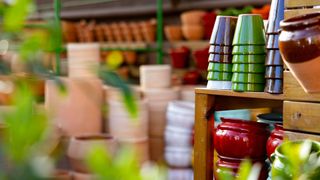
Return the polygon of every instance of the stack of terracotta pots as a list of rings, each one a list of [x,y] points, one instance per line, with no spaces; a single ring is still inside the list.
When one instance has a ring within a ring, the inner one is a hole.
[[[232,88],[233,91],[248,92],[260,92],[264,90],[265,84],[265,76],[264,78],[265,70],[264,62],[266,53],[265,46],[265,36],[264,25],[263,20],[261,16],[256,14],[243,14],[239,15],[235,32],[233,42],[233,48],[232,52],[233,56],[233,63]]]
[[[194,122],[194,103],[185,101],[173,101],[169,103],[167,114],[167,123],[165,131],[165,159],[167,163],[172,171],[177,168],[186,170],[179,173],[189,173],[191,168],[192,144],[192,133]],[[183,176],[183,174],[179,176]]]
[[[225,168],[232,169],[231,175],[236,176],[237,171],[238,173],[240,163],[245,159],[249,158],[253,163],[259,163],[262,167],[259,179],[267,179],[268,170],[267,166],[265,162],[267,156],[266,151],[266,146],[268,138],[270,133],[267,124],[260,123],[252,121],[248,121],[237,119],[233,119],[221,118],[222,123],[218,125],[216,130],[214,134],[214,147],[218,154],[218,160],[215,159],[217,173],[229,173],[225,172]]]
[[[232,43],[234,32],[236,26],[237,18],[230,16],[217,16],[213,29],[211,39],[210,38],[209,60],[207,80],[208,80],[207,88],[214,89],[231,89],[232,84],[231,80],[232,74]]]
[[[97,72],[100,62],[100,48],[99,44],[95,43],[72,43],[67,45],[68,70],[68,73],[69,77],[74,78],[97,78]]]
[[[181,14],[180,19],[181,17],[182,27],[182,32],[184,36],[187,40],[199,40],[203,39],[204,35],[203,17],[206,13],[205,11],[197,10],[193,10],[191,11],[187,11]]]
[[[149,88],[147,89],[142,89],[143,97],[148,100],[149,124],[150,149],[150,156],[151,160],[156,161],[164,161],[164,133],[166,125],[166,115],[167,111],[168,103],[174,100],[178,100],[179,96],[179,88]]]
[[[280,31],[280,21],[284,19],[284,0],[272,0],[269,18],[269,21],[266,34],[267,36],[267,43],[266,48],[267,48],[266,71],[265,77],[266,79],[266,83],[265,92],[273,94],[281,94],[283,91],[283,63],[279,50],[279,43],[278,43]]]
[[[148,107],[148,101],[141,99],[140,91],[139,88],[132,88],[134,98],[136,103],[138,107],[138,114],[136,118],[132,117],[125,106],[123,96],[121,90],[114,88],[105,86],[106,100],[108,109],[107,114],[108,123],[106,128],[113,137],[122,145],[128,146],[134,149],[137,158],[141,165],[149,160],[149,147],[148,124],[149,120]]]

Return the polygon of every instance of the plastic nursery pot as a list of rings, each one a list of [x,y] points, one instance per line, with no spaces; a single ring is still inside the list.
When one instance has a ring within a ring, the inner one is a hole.
[[[234,46],[233,47],[232,54],[235,55],[239,55],[256,54],[266,54],[266,50],[264,45],[236,45]]]
[[[249,73],[264,73],[265,71],[265,65],[263,64],[233,64],[232,68],[232,72]]]
[[[214,54],[210,54],[208,60],[209,62],[222,63],[227,63],[231,64],[232,62],[232,55],[228,55]]]
[[[231,158],[249,158],[255,160],[264,160],[266,156],[266,143],[269,136],[268,125],[266,124],[246,120],[225,118],[221,118],[222,123],[218,125],[214,137],[214,146],[217,152],[220,156]]]
[[[232,75],[232,73],[224,72],[215,72],[209,71],[207,76],[207,80],[225,81],[231,81]]]
[[[271,8],[270,9],[268,23],[269,21],[267,28],[267,34],[276,34],[279,32],[280,28],[280,20],[281,22],[284,18],[284,0],[272,0],[271,4]]]
[[[283,80],[281,79],[266,79],[266,83],[265,92],[272,94],[282,94],[283,92]]]
[[[231,16],[217,16],[216,19],[212,32],[210,42],[211,45],[227,45],[231,46],[237,21],[237,17]]]
[[[209,53],[220,54],[226,54],[231,55],[232,53],[232,46],[226,46],[214,45],[210,45],[209,52]]]
[[[263,20],[261,16],[257,14],[243,14],[239,15],[235,32],[232,45],[265,45],[265,34]]]
[[[269,34],[271,35],[267,35],[267,43],[266,48],[268,49],[272,49],[279,50],[279,42],[278,44],[279,40],[278,42],[279,38],[279,34]]]
[[[233,73],[232,80],[233,83],[264,83],[265,81],[264,74],[262,73]]]
[[[254,64],[265,63],[265,55],[233,55],[232,58],[232,63],[237,64],[249,64],[247,63]]]
[[[268,66],[266,67],[265,78],[272,79],[282,79],[283,77],[283,66],[279,65],[280,66]]]
[[[297,79],[299,83],[303,88],[305,92],[309,93],[313,93],[320,92],[320,82],[318,78],[320,75],[319,67],[320,65],[320,41],[319,43],[320,35],[320,12],[316,13],[297,16],[281,21],[280,25],[282,30],[279,39],[279,46],[281,54],[283,59],[295,78]]]
[[[232,89],[233,91],[244,92],[263,92],[265,87],[265,84],[258,84],[242,83],[232,83]]]
[[[207,68],[208,71],[223,72],[232,72],[232,68],[233,66],[232,64],[220,63],[216,63],[210,62],[208,66],[208,70]]]
[[[279,50],[268,50],[267,53],[266,62],[264,63],[268,66],[270,66],[273,65],[271,66],[278,65],[283,65],[283,61]]]

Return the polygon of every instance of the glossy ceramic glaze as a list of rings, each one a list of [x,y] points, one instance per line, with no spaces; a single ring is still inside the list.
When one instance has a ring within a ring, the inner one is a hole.
[[[284,18],[284,1],[286,0],[272,0],[271,4],[271,8],[270,9],[268,23],[269,21],[267,28],[267,34],[274,34],[279,33],[280,27],[280,20],[281,22]]]
[[[214,136],[214,146],[216,150],[219,155],[231,158],[244,158],[248,157],[254,159],[264,159],[266,156],[266,143],[269,136],[269,132],[267,129],[268,125],[251,121],[246,121],[235,119],[231,119],[221,118],[222,124],[218,125],[217,130]]]
[[[213,29],[210,41],[211,46],[212,45],[227,45],[231,46],[237,21],[237,17],[231,16],[217,16],[216,19]]]
[[[210,62],[208,66],[208,70],[207,68],[208,71],[225,72],[232,72],[232,68],[233,66],[232,64],[220,63],[216,63]]]
[[[249,64],[233,64],[232,71],[233,72],[250,73],[264,73],[265,71],[265,65],[261,63],[262,64],[251,64],[247,63]]]
[[[224,81],[230,81],[232,77],[232,73],[230,72],[217,72],[209,71],[207,76],[207,80],[211,80]]]
[[[237,55],[235,54],[239,55],[256,54],[266,54],[266,50],[264,45],[234,45],[233,47],[232,54]]]
[[[181,48],[177,49],[171,49],[170,52],[171,63],[174,68],[184,68],[188,65],[188,61],[189,55],[190,54],[189,49],[184,48]]]
[[[279,38],[279,34],[269,34],[271,35],[267,35],[267,41],[266,48],[269,49],[273,49],[278,50],[279,48],[279,44],[278,42]]]
[[[253,83],[251,84],[258,83],[264,83],[265,81],[264,74],[262,73],[233,73],[232,80],[232,82],[239,83]]]
[[[263,20],[261,16],[257,14],[242,14],[240,15],[239,15],[235,32],[232,45],[265,45],[265,34]]]
[[[266,69],[265,78],[276,79],[282,79],[283,77],[283,66],[281,65],[277,65],[279,66],[267,66]]]
[[[228,46],[222,45],[224,46],[220,45],[222,46],[218,45],[211,45],[209,49],[209,53],[218,54],[228,54],[228,55],[232,54],[232,46]]]
[[[232,62],[232,55],[228,55],[214,54],[210,54],[208,60],[210,62],[223,63],[227,63],[231,64]]]
[[[231,80],[229,81],[220,81],[212,80],[208,80],[207,84],[207,88],[209,89],[222,90],[231,90],[232,84]]]
[[[265,63],[267,66],[271,66],[272,64],[272,66],[277,65],[283,65],[283,61],[279,50],[268,50],[267,53],[267,55]]]
[[[271,133],[269,139],[268,137],[267,146],[267,155],[270,160],[271,154],[273,154],[275,150],[283,141],[284,132],[283,127],[281,124],[275,124],[275,128]]]
[[[233,91],[244,92],[263,92],[265,87],[265,84],[261,84],[260,82],[260,84],[244,83],[232,83],[232,89]]]
[[[256,64],[265,63],[265,55],[233,55],[232,59],[232,63],[237,64]]]
[[[279,46],[281,54],[288,67],[303,88],[306,92],[311,93],[320,92],[320,83],[319,78],[320,72],[318,67],[320,66],[320,13],[315,13],[311,14],[303,15],[287,19],[281,22],[281,26],[282,30],[279,39]]]
[[[266,83],[265,92],[273,94],[282,94],[283,92],[283,80],[281,79],[266,79]]]
[[[202,70],[206,70],[208,66],[208,62],[209,52],[208,54],[209,47],[206,48],[197,50],[193,52],[193,57],[195,58],[193,58],[195,62],[197,69]]]

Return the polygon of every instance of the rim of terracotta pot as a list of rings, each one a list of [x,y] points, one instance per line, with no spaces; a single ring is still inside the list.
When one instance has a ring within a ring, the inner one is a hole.
[[[303,29],[303,28],[314,25],[319,25],[320,21],[320,13],[318,12],[314,13],[306,14],[298,16],[297,16],[290,18],[284,20],[280,22],[280,27],[285,30]]]
[[[74,139],[81,141],[99,140],[113,140],[114,138],[109,134],[87,134],[85,135],[75,136]]]

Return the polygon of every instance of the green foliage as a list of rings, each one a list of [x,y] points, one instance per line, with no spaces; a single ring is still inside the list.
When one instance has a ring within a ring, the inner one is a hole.
[[[218,172],[218,176],[220,180],[249,180],[247,179],[253,180],[257,180],[259,177],[261,169],[261,165],[259,164],[253,164],[249,161],[251,160],[245,160],[240,164],[239,171],[237,172],[237,176],[234,176],[234,174],[232,171],[232,170],[225,168]]]

